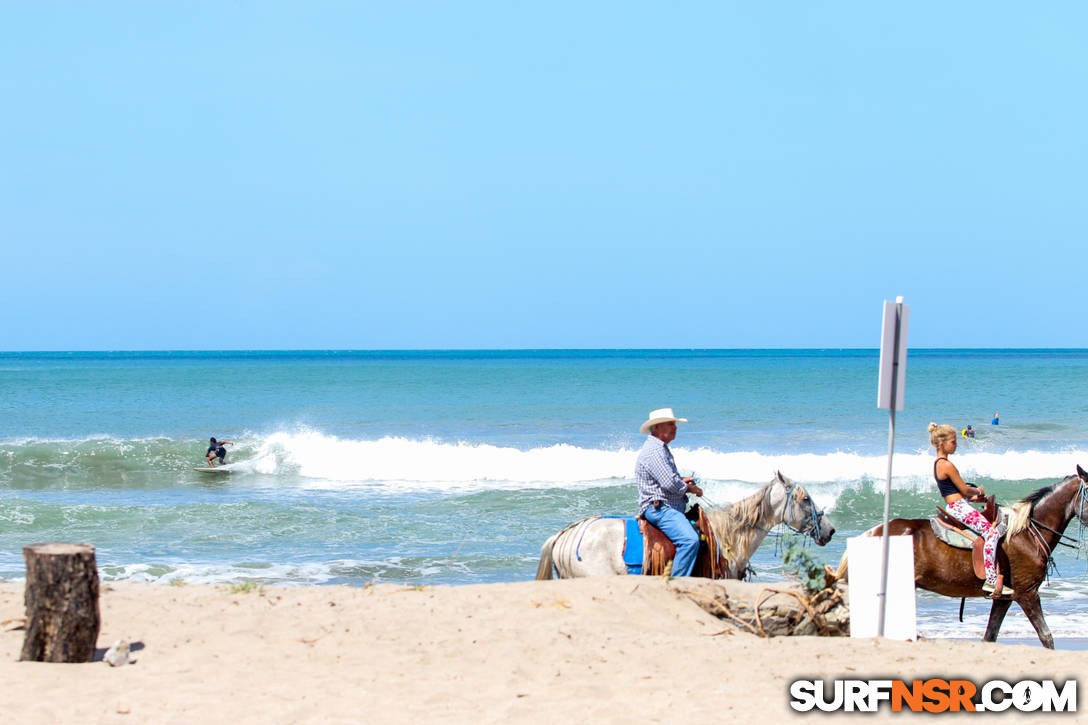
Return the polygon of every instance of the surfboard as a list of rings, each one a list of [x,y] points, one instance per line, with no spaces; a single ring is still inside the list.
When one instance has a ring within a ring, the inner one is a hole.
[[[193,470],[197,472],[212,474],[229,474],[231,470],[222,466],[211,468],[213,467],[204,466],[200,467],[194,467]]]

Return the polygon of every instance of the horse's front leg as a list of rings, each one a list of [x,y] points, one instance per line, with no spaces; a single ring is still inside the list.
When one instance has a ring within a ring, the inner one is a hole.
[[[1033,625],[1044,647],[1054,650],[1054,642],[1053,637],[1044,618],[1038,593],[1039,592],[1035,591],[1025,595],[1021,598],[1017,598],[1017,601],[1028,618]]]
[[[986,642],[995,642],[1002,623],[1012,602],[1012,599],[998,599],[993,600],[986,631],[982,640]]]

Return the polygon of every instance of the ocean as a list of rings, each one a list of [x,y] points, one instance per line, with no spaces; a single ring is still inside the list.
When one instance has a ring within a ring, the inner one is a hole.
[[[528,350],[524,351],[82,352],[0,353],[0,579],[23,578],[22,546],[47,540],[93,543],[103,579],[185,583],[334,584],[460,584],[533,579],[542,541],[568,523],[592,514],[632,514],[637,496],[631,471],[643,438],[637,429],[651,409],[670,406],[687,419],[672,447],[680,471],[698,476],[709,501],[725,504],[750,494],[780,471],[806,487],[839,530],[829,545],[808,550],[822,563],[837,564],[848,538],[880,522],[890,426],[887,412],[876,407],[878,350]],[[926,427],[930,421],[978,430],[953,458],[965,477],[1008,503],[1088,465],[1088,350],[910,350],[904,408],[896,417],[892,516],[929,516],[938,502]],[[1056,638],[1088,638],[1088,564],[1078,550],[1059,549],[1056,571],[1041,591],[1046,618]],[[985,627],[989,603],[969,599],[963,625],[956,621],[959,601],[919,592],[919,631],[923,636],[978,638]],[[758,581],[781,581],[780,540],[772,535],[752,560]],[[209,436],[230,440],[228,476],[198,474]],[[1002,629],[1001,640],[1036,640],[1030,624],[1014,605]],[[1075,520],[1066,534],[1081,536]]]

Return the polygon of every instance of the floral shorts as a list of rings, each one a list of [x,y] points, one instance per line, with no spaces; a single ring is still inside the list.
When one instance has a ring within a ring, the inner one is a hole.
[[[990,523],[962,497],[952,504],[947,506],[947,511],[956,519],[983,535],[984,539],[983,551],[986,573],[986,581],[991,584],[995,582],[997,576],[996,557],[996,549],[998,537],[998,533]]]

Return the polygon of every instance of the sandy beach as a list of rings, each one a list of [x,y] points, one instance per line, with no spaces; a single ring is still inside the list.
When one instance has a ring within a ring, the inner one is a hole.
[[[0,635],[0,707],[11,723],[93,722],[189,723],[200,722],[482,722],[628,721],[689,722],[704,718],[740,722],[829,715],[793,713],[788,704],[788,684],[796,678],[959,677],[975,679],[1069,678],[1083,666],[1083,653],[1014,645],[940,641],[903,642],[806,637],[761,639],[711,616],[677,591],[681,586],[655,578],[614,578],[460,586],[274,587],[236,592],[225,586],[107,583],[102,586],[100,652],[120,638],[135,643],[134,663],[115,669],[102,662],[74,665],[17,662],[24,631],[5,628]],[[24,616],[22,584],[0,582],[0,622]],[[829,716],[836,720],[874,717],[855,713]],[[876,719],[900,717],[884,710]]]

